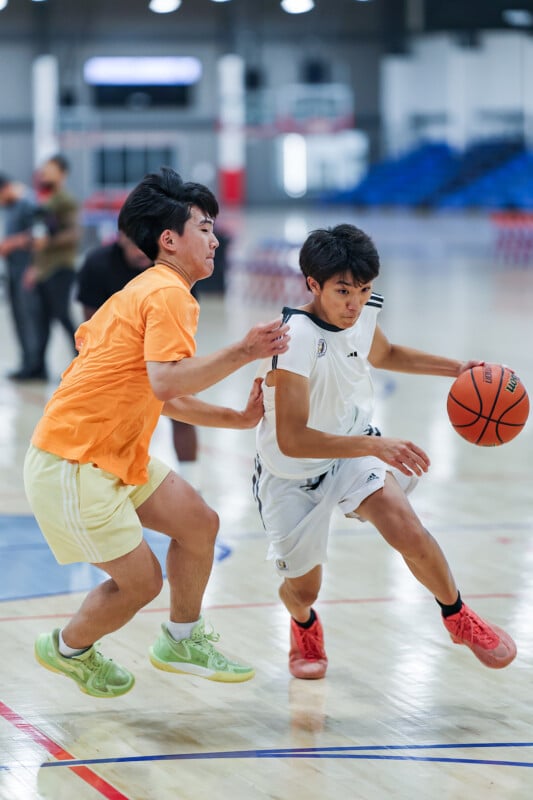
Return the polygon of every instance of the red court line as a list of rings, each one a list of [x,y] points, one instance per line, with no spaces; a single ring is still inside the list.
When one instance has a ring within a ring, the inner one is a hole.
[[[71,754],[18,714],[0,700],[0,716],[12,724],[26,735],[35,743],[42,747],[50,754],[59,761],[77,760]],[[80,778],[108,800],[129,800],[129,798],[87,767],[81,766],[74,766],[68,768]]]
[[[404,603],[433,601],[433,597],[417,598],[413,601],[392,597],[375,597],[373,598],[348,598],[325,600],[320,600],[318,605],[366,604],[400,602]],[[223,604],[216,604],[204,607],[205,611],[214,610],[243,610],[257,608],[281,607],[280,601],[266,601],[268,602]],[[13,622],[68,618],[72,616],[72,610],[61,613],[10,616],[0,617],[0,623],[7,622]],[[466,599],[511,599],[517,597],[517,593],[486,593],[478,594],[461,595]],[[137,614],[164,613],[169,613],[169,607],[142,608]],[[49,598],[39,598],[43,601]],[[5,601],[7,602],[22,602],[20,601]],[[49,599],[55,599],[54,595]]]

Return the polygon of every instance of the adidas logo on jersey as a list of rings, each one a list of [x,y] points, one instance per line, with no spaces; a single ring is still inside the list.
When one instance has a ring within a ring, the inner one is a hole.
[[[347,354],[347,356],[348,358],[353,357],[358,357],[358,355],[357,351],[353,351],[353,352]]]
[[[379,480],[379,476],[373,472],[367,477],[365,483],[368,483],[374,480]]]

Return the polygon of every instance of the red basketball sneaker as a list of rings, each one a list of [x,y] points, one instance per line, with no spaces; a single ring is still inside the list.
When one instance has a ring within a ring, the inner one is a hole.
[[[317,614],[316,619],[309,628],[302,628],[291,617],[290,637],[289,670],[294,677],[302,679],[317,679],[325,677],[328,661],[324,646],[323,630]]]
[[[494,625],[490,625],[474,613],[467,605],[464,604],[458,613],[442,619],[454,643],[467,645],[480,661],[488,667],[497,669],[505,667],[511,663],[515,657],[517,651],[515,642],[506,632]]]

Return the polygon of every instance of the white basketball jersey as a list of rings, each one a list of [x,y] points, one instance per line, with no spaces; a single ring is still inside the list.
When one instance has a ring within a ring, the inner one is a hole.
[[[350,329],[339,329],[302,310],[289,308],[283,308],[283,320],[289,322],[291,336],[288,352],[261,362],[257,376],[264,377],[271,369],[280,368],[303,376],[309,379],[309,410],[308,427],[336,435],[361,435],[371,420],[374,403],[374,394],[368,361],[368,356],[374,336],[378,315],[383,303],[382,295],[373,292],[357,321]],[[257,449],[261,460],[271,473],[282,478],[303,478],[319,476],[330,469],[336,459],[298,459],[285,456],[278,448],[275,425],[275,388],[263,384],[265,414],[257,430]]]

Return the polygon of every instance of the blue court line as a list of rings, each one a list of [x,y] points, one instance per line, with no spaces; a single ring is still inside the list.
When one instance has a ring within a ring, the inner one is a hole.
[[[443,756],[394,755],[391,751],[447,750],[456,749],[495,749],[502,748],[533,747],[533,742],[505,742],[499,743],[433,744],[429,745],[381,745],[314,748],[272,748],[257,750],[218,751],[202,753],[163,754],[146,756],[105,757],[90,759],[65,760],[46,762],[39,765],[31,764],[0,765],[0,769],[14,769],[18,767],[33,767],[37,766],[49,768],[87,766],[102,764],[141,763],[145,762],[190,760],[291,758],[298,759],[336,759],[398,761],[504,766],[533,768],[533,761],[521,761]]]
[[[105,573],[89,564],[84,563],[61,565],[57,563],[41,533],[33,516],[29,515],[0,515],[0,602],[53,596],[61,594],[69,594],[87,591],[101,583]],[[168,536],[145,529],[144,537],[158,559],[165,575],[165,562],[168,545]],[[220,562],[232,554],[232,548],[217,538],[215,545],[215,562]]]

